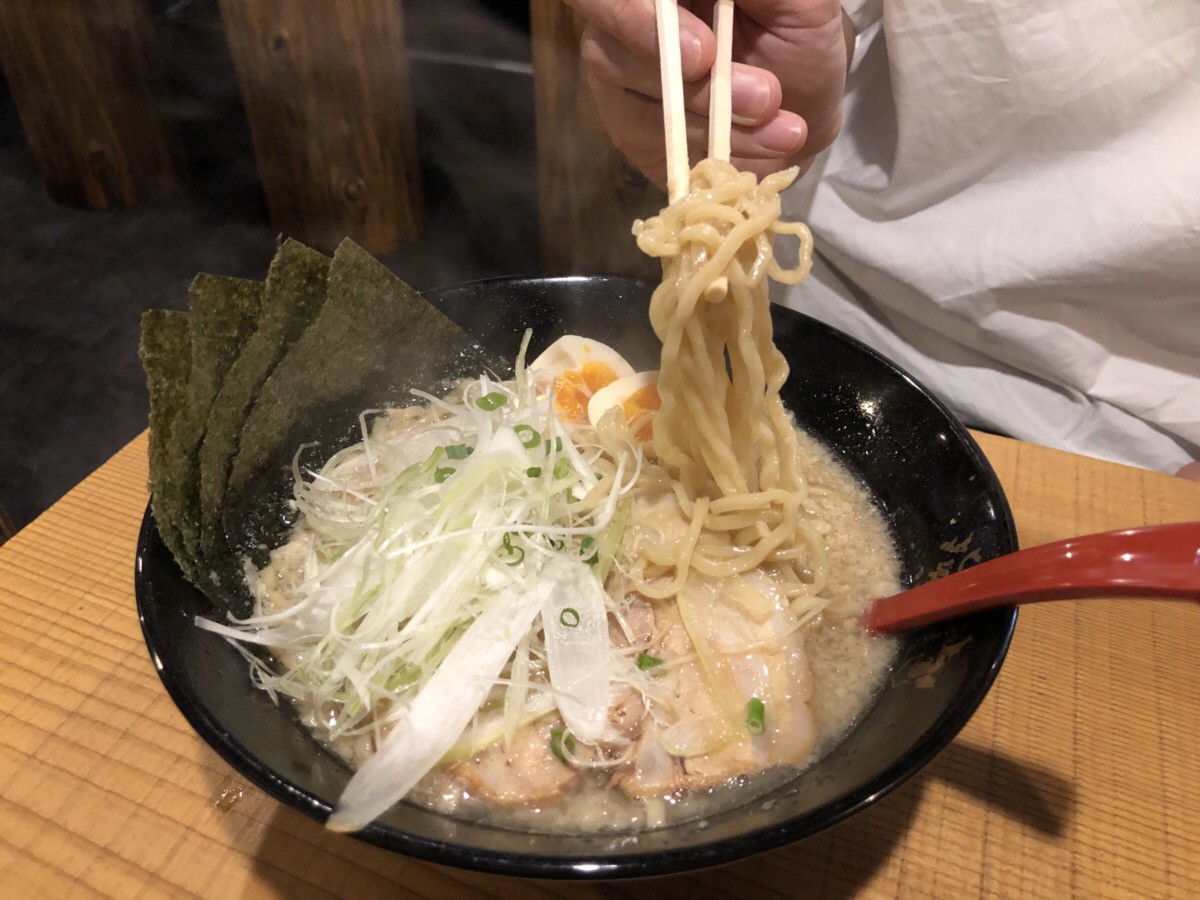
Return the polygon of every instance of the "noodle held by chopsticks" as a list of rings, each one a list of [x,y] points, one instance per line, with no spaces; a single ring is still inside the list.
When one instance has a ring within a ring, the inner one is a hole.
[[[640,249],[663,260],[663,278],[651,301],[650,321],[662,344],[658,391],[663,403],[654,423],[654,449],[661,462],[678,478],[684,507],[692,510],[697,498],[707,498],[709,540],[698,542],[688,565],[706,574],[726,575],[749,571],[768,561],[789,568],[797,546],[809,543],[801,526],[807,489],[797,466],[796,436],[779,394],[788,376],[787,362],[774,345],[767,277],[795,284],[811,270],[811,233],[802,223],[780,223],[780,193],[796,179],[796,168],[771,175],[759,182],[752,173],[740,173],[730,164],[728,104],[733,3],[723,0],[715,7],[718,58],[713,77],[710,126],[710,152],[725,157],[704,159],[682,180],[678,172],[686,163],[686,144],[679,145],[678,134],[682,116],[682,83],[678,76],[678,23],[674,0],[658,0],[670,205],[654,218],[634,224]],[[785,269],[774,256],[773,238],[787,233],[801,240],[796,266]],[[758,515],[757,527],[745,527],[747,513]]]

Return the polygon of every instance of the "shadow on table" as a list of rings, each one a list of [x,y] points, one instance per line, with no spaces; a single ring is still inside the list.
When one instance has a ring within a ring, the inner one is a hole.
[[[1002,754],[956,740],[922,771],[922,777],[936,779],[962,790],[1004,815],[1048,836],[1060,836],[1065,832],[1075,804],[1076,790],[1071,782],[1039,766],[1015,760]]]
[[[799,843],[714,869],[675,876],[608,883],[536,882],[451,869],[410,859],[328,831],[314,821],[284,805],[276,804],[254,851],[256,875],[280,896],[416,896],[569,897],[573,900],[617,896],[654,900],[741,896],[847,898],[855,896],[888,861],[905,838],[922,795],[932,781],[940,781],[968,793],[1004,815],[1050,836],[1064,832],[1074,803],[1074,786],[1048,771],[969,744],[954,742],[916,777],[885,798],[838,826]]]
[[[605,883],[531,881],[451,869],[413,860],[328,831],[315,822],[284,805],[276,805],[259,844],[254,853],[256,875],[280,896],[293,897],[334,895],[359,897],[414,896],[569,897],[573,900],[613,896],[663,900],[667,897],[696,898],[746,896],[748,890],[758,897],[795,896],[798,875],[805,878],[805,896],[836,898],[853,896],[889,857],[907,829],[923,789],[923,779],[915,779],[878,803],[835,828],[794,845],[717,868],[676,876]]]

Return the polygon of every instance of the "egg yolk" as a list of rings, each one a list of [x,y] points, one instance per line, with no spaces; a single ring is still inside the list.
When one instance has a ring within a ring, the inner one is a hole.
[[[656,384],[650,384],[629,395],[622,405],[622,410],[633,431],[635,439],[643,443],[651,441],[653,435],[653,414],[660,409],[661,403]]]
[[[613,369],[605,363],[591,361],[585,363],[578,369],[566,371],[559,375],[555,382],[555,410],[560,417],[570,421],[586,421],[588,401],[595,392],[615,381],[617,376]]]

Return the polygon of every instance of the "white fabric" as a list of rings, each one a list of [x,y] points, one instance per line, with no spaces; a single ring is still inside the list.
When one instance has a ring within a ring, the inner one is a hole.
[[[908,369],[969,422],[1031,441],[1168,472],[1200,457],[1200,0],[870,0],[849,11],[861,28],[841,136],[785,199],[785,214],[810,222],[822,258],[806,284],[780,290],[776,299],[848,331]]]

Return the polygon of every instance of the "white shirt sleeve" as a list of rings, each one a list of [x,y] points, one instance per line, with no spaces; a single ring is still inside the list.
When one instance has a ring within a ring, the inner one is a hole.
[[[808,283],[779,293],[786,304],[829,320],[905,365],[973,424],[1091,455],[1172,471],[1200,454],[1200,57],[1200,4],[1192,0],[1063,0],[1055,5],[1016,0],[946,3],[900,0],[868,0],[846,9],[860,29],[841,136],[788,198],[786,212],[809,221],[823,260]]]

